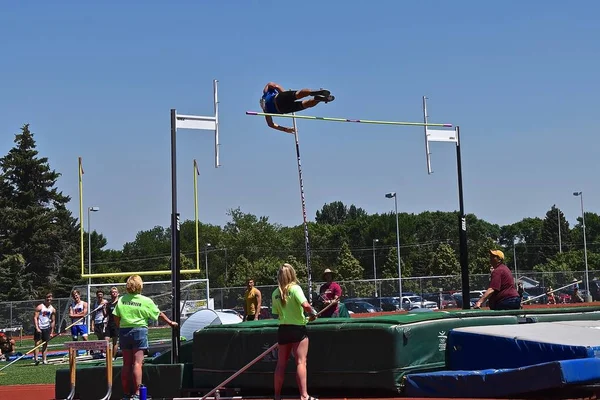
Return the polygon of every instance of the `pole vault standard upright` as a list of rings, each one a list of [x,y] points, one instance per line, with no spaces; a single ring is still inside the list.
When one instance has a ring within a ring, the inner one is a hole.
[[[462,293],[463,299],[468,299],[470,298],[467,235],[466,218],[464,208],[463,193],[462,172],[460,142],[460,127],[456,126],[452,135],[452,131],[435,129],[428,129],[427,124],[424,129],[428,174],[432,174],[431,163],[431,155],[429,142],[448,142],[455,143],[456,147],[457,172],[459,204],[459,247],[461,271]],[[423,95],[423,110],[424,122],[426,125],[428,116],[427,109],[427,97]],[[470,303],[465,300],[463,303],[463,309],[470,309]]]
[[[294,128],[296,143],[296,147],[301,194],[305,236],[305,245],[307,264],[308,285],[309,297],[312,303],[312,274],[310,260],[310,251],[304,192],[301,167],[296,119],[303,119],[336,122],[347,122],[371,124],[386,125],[415,126],[450,128],[454,125],[447,123],[428,123],[412,122],[390,121],[338,118],[297,115],[294,113],[291,115],[283,114],[263,113],[251,111],[247,111],[246,114],[252,116],[266,116],[292,118]],[[438,131],[444,132],[442,129]]]
[[[219,158],[219,130],[217,85],[219,81],[215,80],[213,82],[214,106],[214,116],[207,117],[203,116],[177,114],[176,109],[170,109],[171,129],[171,170],[172,202],[171,225],[171,264],[172,286],[172,320],[180,324],[180,273],[181,269],[180,248],[180,220],[177,206],[176,139],[177,129],[212,130],[215,136],[215,168],[220,167]],[[178,329],[172,330],[172,350],[171,357],[172,363],[179,363],[180,336]]]

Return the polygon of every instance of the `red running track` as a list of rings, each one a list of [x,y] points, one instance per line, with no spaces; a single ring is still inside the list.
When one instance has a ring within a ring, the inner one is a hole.
[[[54,384],[32,384],[28,385],[8,385],[0,386],[0,399],[21,400],[54,400],[55,392]]]

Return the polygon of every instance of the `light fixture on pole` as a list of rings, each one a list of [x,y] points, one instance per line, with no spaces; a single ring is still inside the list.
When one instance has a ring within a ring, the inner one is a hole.
[[[372,240],[373,254],[373,271],[374,275],[375,297],[378,297],[377,284],[377,278],[376,263],[375,244],[375,243],[379,242],[379,239],[374,239]]]
[[[91,240],[91,212],[97,212],[100,210],[99,207],[93,206],[87,208],[88,214],[88,272],[91,276],[92,251]],[[87,293],[87,297],[88,307],[91,306],[91,292],[90,294],[91,277],[89,277],[88,280]],[[87,324],[89,331],[90,326],[90,322],[88,318]]]
[[[583,233],[584,251],[585,273],[586,297],[586,301],[591,302],[591,296],[589,286],[589,278],[588,265],[587,254],[586,231],[585,220],[583,200],[583,195],[582,190],[578,192],[573,192],[573,196],[580,196],[581,205],[582,225]]]
[[[88,207],[88,273],[91,274],[91,264],[92,260],[91,251],[91,212],[97,212],[100,210],[99,207],[92,206],[94,207]],[[91,278],[87,278],[89,279],[89,283],[91,283]]]
[[[386,198],[394,198],[395,207],[396,223],[396,229],[397,249],[398,271],[399,293],[399,301],[402,305],[402,287],[401,264],[400,250],[399,231],[399,225],[397,205],[397,196],[396,192],[390,192],[385,195]]]

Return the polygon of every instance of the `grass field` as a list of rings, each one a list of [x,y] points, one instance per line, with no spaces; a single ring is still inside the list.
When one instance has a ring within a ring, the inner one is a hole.
[[[57,369],[68,369],[68,363],[63,364],[35,365],[32,359],[24,359],[16,362],[0,372],[0,386],[4,385],[27,384],[53,384],[55,381],[55,373]],[[158,328],[149,330],[148,337],[149,341],[166,340],[170,340],[171,336],[171,329]],[[48,351],[66,350],[62,343],[72,340],[69,335],[62,335],[53,339],[48,346]],[[21,347],[18,338],[15,338],[17,346],[16,351],[24,354],[32,349],[35,345],[32,339],[23,339]],[[105,365],[105,360],[95,360],[77,364],[82,367]],[[4,368],[10,361],[0,362],[0,368]],[[121,365],[121,357],[113,364],[116,365]],[[96,340],[94,335],[90,335],[90,340]]]

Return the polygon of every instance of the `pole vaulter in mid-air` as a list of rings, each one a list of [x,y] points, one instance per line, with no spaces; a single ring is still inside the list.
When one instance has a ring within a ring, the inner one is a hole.
[[[280,85],[273,82],[268,82],[263,90],[263,94],[260,100],[260,104],[263,111],[270,114],[285,114],[294,113],[305,109],[314,107],[321,102],[327,103],[332,101],[336,98],[329,91],[324,89],[316,90],[306,88],[298,90],[286,90]],[[268,126],[274,129],[288,133],[294,133],[294,128],[283,127],[273,122],[272,116],[265,116],[266,121]],[[310,96],[314,97],[310,99],[300,100]]]

